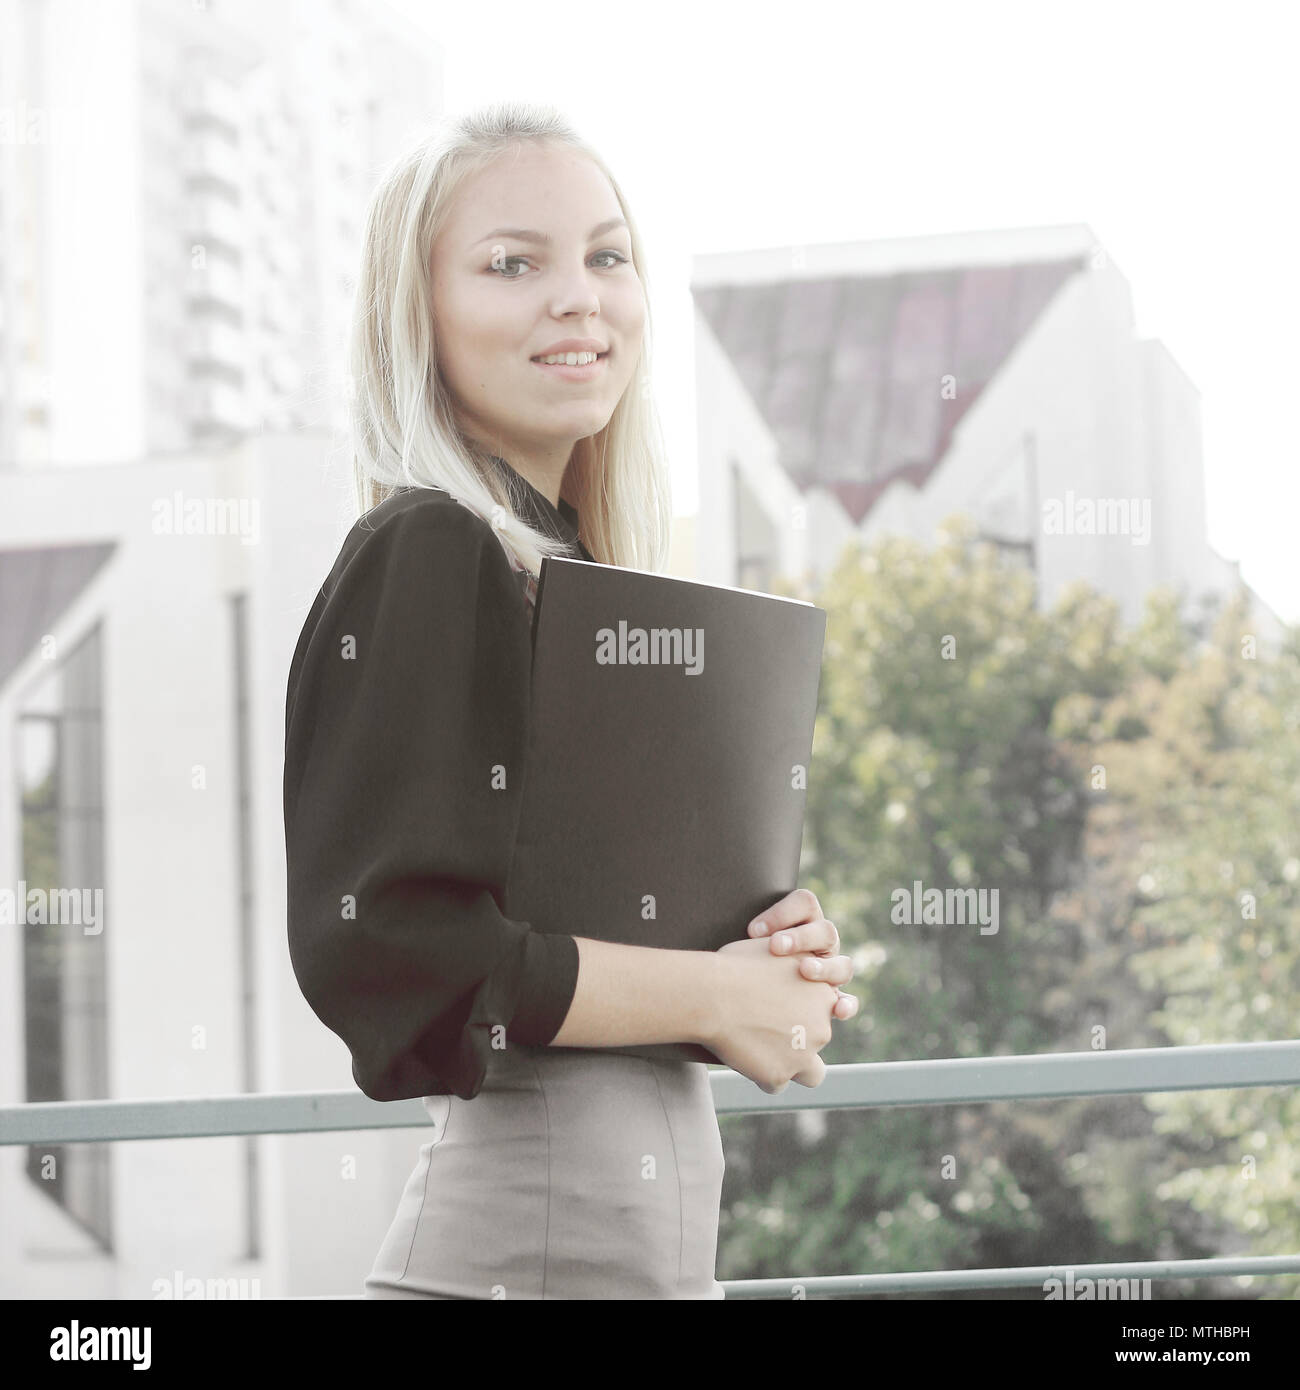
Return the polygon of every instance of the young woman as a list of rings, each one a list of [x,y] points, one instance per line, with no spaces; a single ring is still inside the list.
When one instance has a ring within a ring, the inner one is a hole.
[[[364,1288],[374,1298],[722,1298],[714,1267],[724,1160],[706,1065],[601,1051],[630,1045],[695,1041],[769,1092],[821,1082],[832,1017],[853,1018],[858,1001],[838,989],[853,973],[833,927],[806,889],[788,895],[718,953],[653,949],[535,931],[501,912],[518,817],[528,734],[532,596],[543,553],[661,570],[671,518],[649,389],[644,255],[627,204],[607,169],[552,110],[506,105],[451,123],[388,168],[369,208],[352,343],[354,443],[361,512],[306,620],[287,682],[285,789],[289,946],[298,983],[316,1014],[349,1045],[357,1086],[379,1101],[421,1096],[434,1124]]]

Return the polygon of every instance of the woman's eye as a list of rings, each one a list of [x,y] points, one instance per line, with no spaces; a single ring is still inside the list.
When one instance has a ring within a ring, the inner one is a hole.
[[[504,267],[514,264],[525,264],[528,258],[520,256],[509,256],[493,262],[489,269],[504,279],[524,278],[519,274],[515,273],[504,273]],[[604,265],[600,268],[613,268],[614,264],[627,263],[628,259],[619,252],[614,250],[607,250],[595,254],[591,259],[598,260],[603,257],[613,257],[613,263]]]

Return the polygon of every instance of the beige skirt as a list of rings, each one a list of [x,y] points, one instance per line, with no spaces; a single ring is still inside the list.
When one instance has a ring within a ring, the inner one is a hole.
[[[597,1050],[515,1046],[494,1054],[483,1088],[472,1101],[452,1096],[425,1097],[435,1136],[424,1144],[363,1290],[367,1298],[582,1299],[722,1299],[725,1292],[715,1276],[719,1207],[725,1163],[707,1067],[699,1062],[654,1060]]]

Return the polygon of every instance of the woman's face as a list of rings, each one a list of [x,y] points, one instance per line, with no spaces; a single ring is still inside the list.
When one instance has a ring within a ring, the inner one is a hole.
[[[438,367],[456,402],[462,429],[496,451],[507,450],[561,472],[575,441],[605,427],[639,362],[645,313],[643,288],[633,263],[630,238],[616,196],[601,171],[582,154],[528,142],[468,179],[433,247],[431,265]],[[537,359],[568,339],[590,340],[603,355],[590,367],[543,366]]]

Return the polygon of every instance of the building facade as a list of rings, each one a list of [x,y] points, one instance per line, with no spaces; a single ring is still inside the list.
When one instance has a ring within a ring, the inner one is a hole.
[[[1130,284],[1085,224],[700,257],[695,272],[697,394],[710,407],[699,414],[700,527],[699,578],[763,590],[779,575],[825,578],[846,545],[890,532],[930,542],[944,519],[958,512],[973,517],[980,535],[1017,554],[1037,575],[1040,603],[1049,607],[1067,584],[1082,579],[1117,600],[1125,621],[1134,622],[1150,589],[1169,584],[1194,608],[1203,594],[1223,595],[1240,583],[1238,568],[1208,545],[1198,392],[1160,341],[1136,337]],[[1260,637],[1274,640],[1282,627],[1267,605],[1252,595]]]

